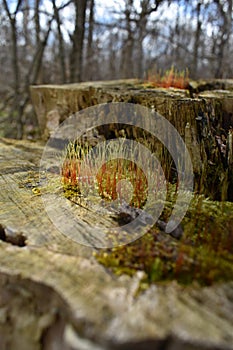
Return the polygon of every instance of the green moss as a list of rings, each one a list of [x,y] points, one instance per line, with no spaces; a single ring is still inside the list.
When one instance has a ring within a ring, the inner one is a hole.
[[[132,275],[139,270],[145,271],[146,278],[143,283],[161,282],[175,280],[182,284],[187,285],[194,281],[204,285],[210,285],[219,281],[233,280],[233,203],[213,201],[201,195],[195,195],[192,200],[190,206],[182,223],[184,232],[182,239],[178,241],[158,229],[156,225],[144,236],[131,244],[113,249],[101,250],[95,254],[98,261],[118,275],[124,273]],[[65,197],[77,203],[81,193],[79,186],[87,186],[90,196],[90,189],[97,189],[102,198],[116,199],[116,184],[120,174],[127,177],[129,170],[129,163],[120,162],[118,167],[116,162],[109,162],[109,170],[106,166],[97,173],[97,183],[91,181],[90,163],[85,156],[90,150],[88,145],[84,147],[80,144],[73,143],[67,150],[67,157],[62,170],[63,180],[63,189]],[[165,206],[161,219],[167,222],[170,218],[177,195],[176,184],[168,184],[167,196]],[[217,188],[222,180],[219,176],[219,172],[210,167],[207,171],[212,171],[208,186],[213,186],[212,193]],[[84,172],[80,174],[80,162],[84,158],[87,166]],[[169,157],[164,156],[165,166],[171,167]],[[97,159],[104,160],[104,152],[99,152]],[[139,186],[139,182],[131,181],[135,187]],[[89,198],[91,203],[95,200],[95,196]],[[124,165],[127,170],[124,174],[122,169]],[[129,177],[132,181],[133,171]],[[135,199],[133,205],[138,206]],[[124,146],[121,149],[124,156]],[[139,194],[143,192],[140,186]],[[109,240],[114,239],[110,236]]]
[[[202,285],[210,285],[216,282],[232,280],[233,278],[233,203],[212,201],[204,198],[204,196],[196,195],[193,199],[189,209],[182,223],[184,231],[183,237],[179,242],[161,231],[155,226],[144,236],[131,244],[110,250],[100,250],[95,255],[97,260],[102,264],[117,274],[125,273],[132,275],[138,270],[144,271],[147,279],[142,282],[145,283],[162,282],[172,280],[176,280],[181,284],[186,285],[195,281]],[[172,205],[172,196],[170,192],[170,202],[168,201],[162,216],[166,219],[171,211]]]

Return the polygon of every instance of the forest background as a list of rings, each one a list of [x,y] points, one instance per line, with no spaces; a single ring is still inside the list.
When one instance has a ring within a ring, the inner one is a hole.
[[[233,78],[233,0],[124,0],[0,0],[0,112],[0,135],[22,138],[25,124],[33,130],[36,122],[28,105],[30,99],[29,86],[33,84],[58,84],[102,80],[134,78],[145,79],[154,72],[164,72],[172,66],[181,71],[188,70],[190,78],[197,79],[222,78],[220,79]],[[8,128],[1,132],[1,124],[5,124],[7,120]]]

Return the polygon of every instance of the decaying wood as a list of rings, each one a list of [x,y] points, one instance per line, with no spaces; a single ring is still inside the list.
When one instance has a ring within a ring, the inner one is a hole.
[[[233,282],[203,288],[192,286],[184,289],[173,282],[166,285],[151,286],[145,293],[138,293],[139,282],[143,277],[143,273],[139,272],[132,278],[125,276],[118,277],[112,275],[97,263],[93,255],[94,248],[83,246],[69,239],[57,230],[47,216],[40,196],[38,178],[38,169],[44,145],[25,141],[15,141],[3,139],[0,142],[0,162],[1,166],[0,187],[0,262],[0,349],[5,350],[26,350],[43,349],[47,350],[100,349],[106,350],[123,349],[154,349],[175,350],[216,349],[222,350],[233,349]],[[24,237],[24,244],[18,244],[20,237]],[[97,215],[94,222],[101,220]]]
[[[49,137],[57,126],[69,116],[81,110],[94,105],[111,102],[125,102],[143,105],[158,112],[173,124],[185,142],[191,156],[195,177],[195,189],[209,196],[212,191],[214,199],[233,200],[232,159],[229,158],[232,146],[229,141],[232,135],[233,115],[233,103],[232,80],[218,80],[211,82],[190,83],[190,90],[166,89],[155,89],[137,80],[121,80],[119,81],[97,82],[61,85],[44,85],[31,87],[31,95],[42,133],[45,139]],[[99,129],[106,137],[110,136],[105,128]],[[115,126],[107,128],[111,132],[117,130]],[[216,173],[215,180],[211,179],[212,173]]]

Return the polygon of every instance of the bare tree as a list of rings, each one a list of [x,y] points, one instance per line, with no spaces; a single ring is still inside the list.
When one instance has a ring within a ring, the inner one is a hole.
[[[121,70],[122,68],[121,77],[124,78],[132,78],[134,74],[133,69],[133,60],[134,38],[134,30],[132,26],[133,5],[134,1],[132,0],[126,0],[125,4],[125,8],[123,14],[124,14],[124,18],[126,35],[125,39],[123,39],[123,45],[121,63]]]
[[[9,116],[9,121],[12,122],[13,120],[13,112],[14,110],[17,114],[16,118],[17,124],[17,138],[21,138],[22,136],[22,127],[20,111],[20,82],[19,59],[18,55],[17,32],[17,26],[16,17],[22,3],[22,0],[18,0],[16,6],[15,11],[11,12],[7,2],[6,0],[3,0],[3,4],[8,18],[11,26],[11,33],[12,55],[12,68],[14,75],[14,101],[13,101]]]
[[[29,100],[29,85],[37,82],[40,72],[42,64],[44,51],[47,44],[49,34],[51,30],[51,23],[53,18],[50,19],[47,30],[44,37],[41,40],[41,33],[39,13],[40,0],[35,0],[35,25],[36,41],[35,50],[31,58],[30,63],[27,68],[23,67],[25,72],[22,75],[22,58],[19,54],[19,39],[18,34],[19,30],[16,19],[17,15],[21,9],[22,1],[18,0],[14,11],[10,11],[9,3],[7,0],[3,0],[3,5],[11,26],[11,39],[12,51],[11,55],[12,59],[13,83],[14,81],[13,90],[13,101],[11,101],[11,108],[10,108],[8,121],[17,128],[15,136],[20,139],[23,135],[23,128],[24,124],[23,115],[24,110]],[[24,39],[29,42],[28,38]],[[23,48],[20,46],[21,52]],[[27,8],[23,9],[27,11]]]
[[[136,53],[137,57],[136,76],[139,78],[143,78],[145,68],[144,67],[143,63],[144,59],[143,46],[143,42],[147,35],[148,35],[147,24],[149,20],[149,18],[152,13],[157,11],[158,7],[162,4],[163,0],[159,0],[152,2],[149,0],[141,0],[140,3],[140,9],[137,15],[136,19],[137,37]]]
[[[93,42],[94,24],[95,20],[94,19],[94,13],[95,1],[93,0],[88,0],[88,9],[89,11],[88,26],[87,45],[85,63],[85,79],[89,80],[93,80],[93,76],[94,70],[93,64],[94,60],[93,57],[95,53],[93,47]]]
[[[123,42],[122,57],[122,61],[121,65],[122,69],[122,77],[127,78],[136,77],[141,78],[143,77],[144,67],[143,63],[144,59],[143,46],[143,42],[145,38],[148,34],[147,28],[147,24],[152,13],[157,11],[158,7],[162,4],[163,0],[152,1],[150,0],[141,0],[138,8],[133,0],[127,0],[125,3],[124,16],[123,20],[125,24],[123,28],[126,33],[125,38]]]
[[[202,1],[198,1],[196,7],[196,26],[195,37],[193,53],[193,59],[192,68],[193,78],[196,78],[197,76],[198,67],[199,55],[200,42],[201,30],[202,23],[200,17],[201,11]]]
[[[233,4],[232,0],[220,1],[222,0],[214,0],[218,8],[218,11],[220,15],[222,20],[220,23],[221,23],[219,27],[220,31],[220,38],[219,36],[220,41],[218,46],[217,65],[215,75],[216,78],[223,78],[226,74],[224,73],[225,69],[225,65],[227,54],[229,50],[229,42],[230,36],[232,32],[232,18]]]
[[[29,0],[24,0],[24,4],[23,19],[23,31],[25,42],[25,48],[27,49],[30,45],[30,38],[29,21]]]
[[[75,7],[75,25],[74,34],[70,35],[72,43],[72,48],[70,58],[70,82],[80,82],[82,79],[83,59],[83,55],[85,27],[86,14],[87,4],[87,0],[73,0]]]
[[[22,137],[22,133],[24,120],[22,116],[25,107],[29,99],[29,84],[77,82],[85,80],[99,80],[136,77],[143,78],[146,70],[156,64],[158,68],[166,69],[173,65],[182,70],[189,68],[191,77],[196,78],[214,77],[223,78],[233,74],[232,62],[233,58],[232,12],[233,0],[137,0],[115,1],[111,8],[104,12],[105,19],[99,18],[97,9],[100,3],[94,0],[64,0],[60,6],[58,0],[52,0],[52,11],[46,8],[43,0],[17,0],[13,2],[9,0],[0,0],[0,18],[1,22],[0,45],[0,61],[4,67],[0,67],[0,91],[6,102],[2,104],[1,109],[9,103],[9,120],[15,128],[17,138]],[[67,5],[72,9],[70,17],[65,17],[63,10]],[[68,25],[70,20],[74,28],[71,34]],[[175,10],[171,16],[171,6]],[[65,36],[65,30],[69,35]]]
[[[58,8],[56,4],[56,0],[52,0],[53,7],[54,11],[54,16],[57,24],[58,38],[59,51],[60,69],[61,76],[60,79],[62,83],[65,83],[66,81],[66,70],[65,59],[64,42],[62,33],[61,28],[61,23],[60,16]]]

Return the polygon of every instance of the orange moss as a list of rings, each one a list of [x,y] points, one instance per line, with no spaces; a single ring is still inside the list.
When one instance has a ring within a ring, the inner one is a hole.
[[[101,197],[110,200],[116,200],[119,195],[119,200],[124,199],[125,189],[118,183],[122,180],[127,180],[132,184],[133,190],[133,196],[130,204],[135,207],[142,207],[146,200],[148,187],[147,178],[141,169],[131,161],[123,159],[115,159],[103,164],[96,175],[96,178],[93,182],[93,172],[91,167],[86,166],[81,172],[80,165],[80,159],[73,158],[64,160],[62,168],[62,182],[65,190],[68,186],[69,192],[73,187],[76,193],[77,186],[86,184],[89,187],[96,186]]]
[[[98,184],[98,189],[100,194],[103,198],[107,196],[112,200],[117,200],[117,183],[122,180],[129,180],[132,185],[134,190],[133,197],[131,203],[134,207],[141,207],[145,201],[147,196],[147,188],[148,186],[146,177],[142,170],[137,165],[132,162],[128,160],[122,159],[114,159],[104,164],[100,169],[96,177]],[[118,191],[120,199],[125,196],[122,192],[120,186]]]
[[[187,89],[189,81],[189,73],[187,68],[185,71],[179,71],[174,68],[174,66],[171,67],[171,68],[163,73],[160,71],[153,70],[149,71],[148,76],[148,82],[154,86],[156,87],[160,87],[167,88],[172,87],[180,89]]]

